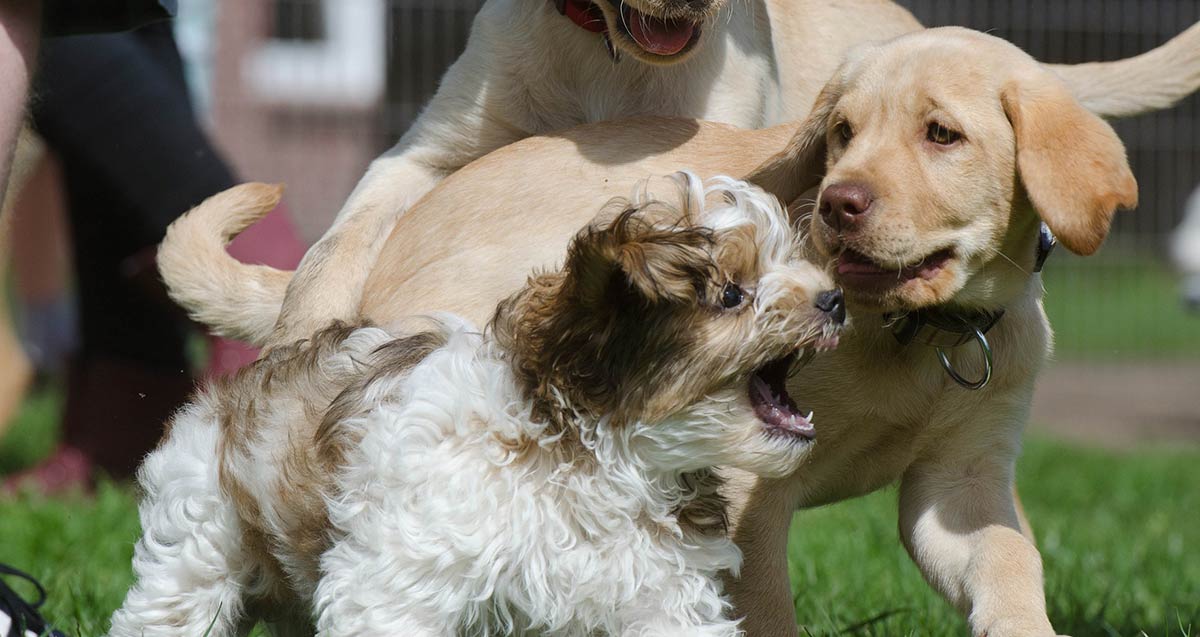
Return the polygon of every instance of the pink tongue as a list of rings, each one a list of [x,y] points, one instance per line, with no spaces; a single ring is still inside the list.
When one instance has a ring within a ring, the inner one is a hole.
[[[657,18],[648,17],[630,8],[626,17],[627,21],[627,26],[634,40],[647,52],[658,55],[673,55],[682,50],[692,38],[695,27],[693,23],[668,21]]]

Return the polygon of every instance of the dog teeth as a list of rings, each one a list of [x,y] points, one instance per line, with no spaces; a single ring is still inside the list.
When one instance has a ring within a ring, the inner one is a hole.
[[[817,349],[813,347],[803,347],[799,351],[797,366],[803,366],[808,364],[815,356],[817,352]]]

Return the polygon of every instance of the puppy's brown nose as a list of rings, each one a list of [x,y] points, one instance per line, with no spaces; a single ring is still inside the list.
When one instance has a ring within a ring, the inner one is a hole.
[[[823,291],[818,294],[815,299],[815,306],[820,310],[826,313],[835,324],[840,325],[845,322],[846,315],[846,311],[844,303],[844,297],[842,289],[838,288],[836,289]]]
[[[852,183],[841,183],[827,186],[821,195],[820,214],[826,224],[838,231],[850,229],[861,221],[870,210],[873,200],[871,192],[864,186]]]

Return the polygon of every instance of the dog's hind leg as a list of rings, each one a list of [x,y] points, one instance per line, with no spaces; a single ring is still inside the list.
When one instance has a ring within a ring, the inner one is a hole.
[[[248,618],[243,617],[243,593],[255,574],[250,560],[242,554],[239,521],[233,505],[221,492],[218,475],[218,443],[220,428],[215,415],[202,398],[175,416],[167,438],[145,461],[137,476],[144,493],[139,509],[143,535],[136,545],[133,563],[136,580],[121,608],[114,613],[110,633],[114,637],[207,636],[216,637],[238,634]]]

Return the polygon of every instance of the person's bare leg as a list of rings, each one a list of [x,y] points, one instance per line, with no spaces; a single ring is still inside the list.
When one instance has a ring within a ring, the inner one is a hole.
[[[13,328],[11,308],[8,303],[9,295],[4,285],[8,280],[8,270],[12,257],[15,214],[6,210],[13,207],[20,191],[32,180],[43,160],[44,153],[40,143],[26,130],[25,137],[13,155],[9,181],[13,196],[11,200],[0,206],[0,439],[2,439],[23,399],[33,376],[33,367]]]
[[[8,220],[0,217],[0,438],[1,440],[23,398],[32,374],[31,365],[22,348],[14,332],[10,317],[10,309],[7,302],[8,297],[3,283],[6,279],[8,259]]]
[[[13,154],[20,129],[25,119],[27,95],[34,68],[40,28],[40,0],[0,0],[0,78],[4,78],[0,85],[0,203],[4,200],[7,189]]]
[[[74,304],[71,287],[72,265],[71,229],[67,220],[67,205],[59,164],[50,152],[42,152],[40,160],[31,168],[26,165],[32,144],[23,139],[14,159],[8,199],[12,238],[10,246],[18,323],[23,327],[21,335],[30,358],[39,372],[54,374],[62,369],[77,345]],[[30,172],[24,180],[18,178],[21,172]]]

